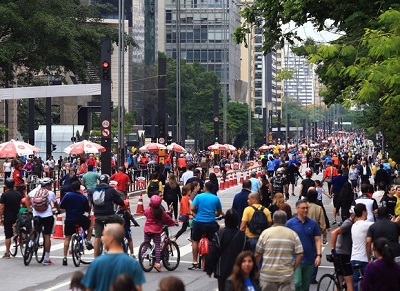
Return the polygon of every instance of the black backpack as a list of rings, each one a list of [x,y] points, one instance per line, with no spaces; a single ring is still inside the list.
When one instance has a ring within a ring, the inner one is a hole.
[[[158,195],[159,191],[159,181],[151,181],[149,185],[147,191],[148,189],[148,197],[150,197],[154,195]]]
[[[254,234],[258,234],[258,235],[262,233],[262,231],[268,228],[268,222],[267,217],[264,212],[265,207],[263,206],[259,209],[253,206],[251,206],[254,210],[254,211],[253,215],[248,224],[249,231]]]

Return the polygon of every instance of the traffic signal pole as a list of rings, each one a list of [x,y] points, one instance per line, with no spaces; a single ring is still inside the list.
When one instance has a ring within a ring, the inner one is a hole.
[[[101,40],[101,64],[102,68],[101,87],[101,145],[105,147],[106,151],[101,154],[101,170],[103,174],[111,174],[111,109],[112,111],[111,104],[111,37],[103,37]]]

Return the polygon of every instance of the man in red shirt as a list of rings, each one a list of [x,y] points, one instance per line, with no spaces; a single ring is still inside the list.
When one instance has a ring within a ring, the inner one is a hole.
[[[128,188],[131,184],[131,180],[129,176],[125,173],[125,168],[121,166],[118,168],[118,172],[114,174],[110,177],[110,180],[113,180],[118,182],[117,186],[117,190],[123,192],[126,198]]]
[[[22,165],[23,164],[20,163],[16,164],[15,169],[13,173],[13,177],[12,178],[14,179],[16,190],[23,196],[21,197],[25,197],[24,190],[25,186],[22,171]]]
[[[94,167],[92,168],[96,168],[97,166],[97,162],[93,154],[91,154],[90,153],[89,158],[86,163],[88,166],[91,165]]]

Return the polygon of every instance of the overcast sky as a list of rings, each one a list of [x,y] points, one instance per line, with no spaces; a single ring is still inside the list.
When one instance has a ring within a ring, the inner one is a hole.
[[[304,39],[308,37],[312,37],[315,41],[320,42],[328,42],[336,39],[340,37],[342,35],[338,34],[335,34],[327,31],[323,31],[319,32],[314,29],[313,25],[309,22],[297,29],[298,35]],[[291,26],[287,26],[289,30],[289,27],[294,27],[293,23]]]

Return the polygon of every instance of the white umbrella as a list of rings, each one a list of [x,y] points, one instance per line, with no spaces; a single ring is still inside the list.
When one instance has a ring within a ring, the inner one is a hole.
[[[226,151],[227,149],[227,147],[225,145],[221,144],[220,144],[217,142],[215,142],[215,144],[208,146],[208,149],[213,151],[215,150],[219,150]]]
[[[230,144],[224,144],[224,146],[226,146],[228,150],[233,151],[237,150],[236,149],[236,147]]]
[[[35,153],[37,153],[41,150],[39,148],[24,142],[11,139],[10,141],[3,143],[0,144],[0,157],[3,158],[9,158],[19,156],[31,155]]]
[[[167,150],[176,152],[181,153],[185,153],[187,152],[185,148],[180,145],[176,143],[171,143],[171,144],[166,146]]]
[[[97,153],[106,151],[106,148],[101,145],[87,140],[83,140],[83,141],[75,143],[70,145],[64,149],[64,152],[68,154],[74,154],[93,153]]]
[[[157,152],[161,149],[166,149],[166,146],[162,144],[158,143],[150,143],[148,144],[143,146],[139,148],[139,151],[142,152]]]
[[[263,144],[263,145],[259,147],[259,151],[263,151],[271,149],[270,146],[269,146],[265,144]]]

